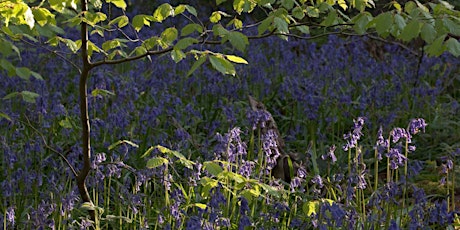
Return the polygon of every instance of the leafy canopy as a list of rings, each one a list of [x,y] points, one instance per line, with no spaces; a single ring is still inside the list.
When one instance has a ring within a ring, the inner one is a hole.
[[[125,13],[113,18],[101,10],[103,4],[110,4],[124,12],[127,6],[126,0],[89,0],[89,11],[81,12],[79,0],[63,0],[35,1],[12,0],[0,2],[1,27],[0,42],[0,67],[10,75],[27,79],[31,76],[42,79],[40,75],[26,68],[16,67],[17,63],[8,58],[12,56],[20,57],[20,50],[14,43],[18,41],[25,40],[36,42],[43,41],[52,46],[63,44],[74,53],[80,52],[82,43],[80,39],[76,40],[66,37],[63,28],[74,27],[85,23],[89,28],[90,33],[87,45],[88,55],[93,65],[113,64],[145,57],[151,55],[168,53],[176,63],[191,55],[196,61],[191,68],[190,74],[207,61],[217,70],[223,74],[236,75],[234,64],[247,64],[243,57],[230,53],[224,54],[209,50],[204,44],[228,44],[238,52],[246,50],[250,40],[275,35],[287,40],[291,36],[309,39],[334,33],[343,35],[376,36],[404,43],[422,39],[424,45],[423,49],[428,55],[437,56],[447,51],[456,56],[460,56],[460,13],[448,2],[441,0],[436,3],[423,4],[416,0],[401,5],[396,1],[392,1],[382,9],[378,9],[378,14],[372,14],[375,3],[370,0],[216,0],[215,5],[230,6],[225,12],[221,10],[213,12],[209,15],[199,15],[197,10],[193,5],[183,4],[173,6],[167,3],[161,4],[150,14],[139,14],[129,18]],[[182,15],[188,23],[180,28],[170,27],[155,35],[142,39],[138,35],[147,27],[162,27],[161,22]],[[135,36],[122,33],[114,39],[108,35],[114,31],[127,31],[134,28]],[[249,27],[257,27],[257,34],[247,35]],[[95,35],[105,38],[102,42]],[[252,19],[246,15],[255,15]]]

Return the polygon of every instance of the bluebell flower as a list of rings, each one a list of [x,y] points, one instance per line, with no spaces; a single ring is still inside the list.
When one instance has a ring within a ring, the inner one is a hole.
[[[10,226],[14,227],[15,223],[15,207],[11,206],[7,208],[6,213],[6,219],[7,223],[11,224]]]
[[[405,131],[407,130],[397,127],[390,131],[390,134],[393,140],[393,143],[397,143],[401,138],[406,138],[404,139],[410,140],[410,134]]]
[[[317,185],[320,189],[321,188],[323,187],[323,183],[322,179],[320,175],[315,175],[311,180],[312,183]]]
[[[253,169],[255,166],[255,162],[251,161],[244,161],[243,159],[243,163],[240,167],[238,171],[238,173],[242,175],[247,178],[249,178],[251,174]]]
[[[391,148],[389,152],[385,155],[389,158],[390,158],[390,168],[392,169],[396,169],[400,166],[404,166],[404,165],[407,160],[407,159],[401,152],[401,148],[397,147],[398,148]]]
[[[333,164],[334,163],[338,160],[337,159],[335,155],[336,146],[335,145],[331,145],[328,152],[325,156],[324,154],[320,157],[324,160],[331,158],[330,159]]]
[[[362,132],[363,126],[365,122],[365,118],[363,117],[359,117],[355,120],[356,119],[353,120],[354,124],[353,130],[347,134],[344,134],[344,139],[347,140],[347,144],[343,146],[344,151],[348,151],[349,149],[354,148],[356,147],[358,142],[363,134]]]
[[[409,125],[409,133],[414,135],[421,131],[422,129],[422,132],[425,132],[425,127],[428,125],[425,122],[425,120],[421,118],[416,118],[418,119],[412,119]]]

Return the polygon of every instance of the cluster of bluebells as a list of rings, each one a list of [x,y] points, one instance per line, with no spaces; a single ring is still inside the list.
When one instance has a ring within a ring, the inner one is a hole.
[[[348,151],[349,149],[356,148],[357,146],[357,144],[363,134],[362,132],[363,126],[365,122],[365,118],[363,117],[357,117],[359,118],[353,120],[354,124],[353,130],[350,132],[346,134],[344,134],[344,139],[347,140],[347,144],[343,146],[344,151]]]
[[[234,127],[229,132],[224,135],[217,133],[216,135],[218,142],[215,153],[218,160],[224,157],[231,163],[238,163],[241,159],[247,155],[247,150],[246,143],[242,141],[241,137],[240,135],[242,131],[239,127]]]

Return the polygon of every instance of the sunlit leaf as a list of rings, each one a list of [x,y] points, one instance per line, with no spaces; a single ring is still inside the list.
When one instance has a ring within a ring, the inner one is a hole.
[[[166,29],[161,33],[161,37],[162,41],[169,45],[178,37],[178,32],[176,28],[172,27]]]
[[[91,94],[93,97],[100,96],[113,96],[116,94],[112,92],[104,89],[94,89],[91,93]]]
[[[154,19],[154,17],[152,16],[139,14],[139,15],[134,16],[133,21],[132,19],[132,24],[134,28],[136,31],[140,31],[144,25],[149,26],[150,26],[150,21],[153,21]]]
[[[92,210],[90,211],[92,211],[96,210],[96,206],[93,203],[89,202],[85,202],[79,207],[82,209],[86,211]]]
[[[171,58],[177,63],[184,59],[186,56],[186,55],[182,50],[174,49],[171,52]]]
[[[108,150],[112,150],[113,149],[119,145],[123,144],[127,144],[133,147],[137,148],[140,147],[136,144],[128,140],[120,140],[112,144],[108,147]]]
[[[43,26],[48,23],[55,24],[56,24],[55,17],[55,15],[51,13],[48,9],[42,8],[34,8],[33,7],[32,12],[36,21],[39,25]]]
[[[158,157],[154,157],[148,160],[146,164],[146,167],[150,169],[159,167],[160,166],[165,165],[169,163],[168,159],[162,157],[156,156]]]
[[[155,22],[160,22],[164,21],[167,17],[175,15],[174,14],[174,9],[171,5],[167,3],[164,3],[161,5],[154,11],[153,18]]]
[[[229,61],[240,64],[248,64],[248,62],[244,59],[240,57],[233,55],[225,55],[225,56]]]
[[[216,11],[212,13],[209,19],[210,19],[210,22],[215,23],[219,22],[221,19],[221,13],[220,15],[219,11]]]
[[[127,5],[125,1],[123,0],[106,0],[107,3],[111,3],[115,5],[117,7],[121,9],[126,10]]]
[[[127,25],[128,25],[129,21],[129,18],[125,15],[120,15],[122,16],[117,17],[109,22],[109,25],[112,25],[117,24],[118,27],[121,28]]]

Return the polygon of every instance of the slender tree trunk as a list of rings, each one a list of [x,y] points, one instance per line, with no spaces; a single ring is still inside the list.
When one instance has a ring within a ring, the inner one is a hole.
[[[76,179],[79,192],[83,202],[93,203],[89,195],[86,185],[86,179],[89,173],[90,169],[91,148],[90,135],[90,124],[88,111],[87,88],[87,81],[90,73],[91,67],[89,60],[87,47],[88,41],[88,31],[86,22],[81,22],[81,39],[82,43],[81,50],[81,55],[83,66],[83,68],[80,74],[79,89],[80,111],[80,117],[82,128],[81,138],[82,140],[82,147],[83,165]],[[87,0],[81,0],[81,9],[84,14],[87,10]],[[95,210],[89,210],[89,213],[92,220],[96,220],[96,215]]]

